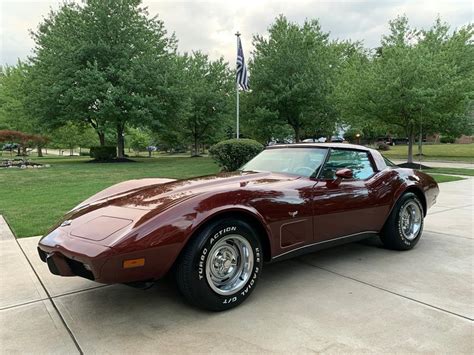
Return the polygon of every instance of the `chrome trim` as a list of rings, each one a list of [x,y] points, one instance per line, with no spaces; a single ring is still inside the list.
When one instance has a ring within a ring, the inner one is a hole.
[[[368,234],[378,234],[378,232],[376,231],[363,231],[365,232],[360,232],[335,238],[314,243],[305,245],[285,252],[276,256],[271,259],[274,260],[287,254],[290,253],[294,252],[298,250],[310,247],[317,245],[331,242],[336,241],[342,239],[348,238],[359,235]]]
[[[419,205],[415,200],[411,200],[404,204],[399,213],[399,229],[405,238],[410,241],[414,240],[419,234],[423,221],[421,209]]]
[[[223,296],[232,295],[241,290],[249,280],[252,274],[254,263],[254,257],[253,250],[248,240],[239,234],[232,234],[226,236],[219,240],[212,248],[206,261],[206,277],[209,287],[216,293]]]

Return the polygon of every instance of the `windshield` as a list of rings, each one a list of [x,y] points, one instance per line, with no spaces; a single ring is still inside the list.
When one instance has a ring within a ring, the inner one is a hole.
[[[267,149],[260,153],[241,168],[242,171],[266,171],[278,173],[285,173],[307,177],[314,176],[315,174],[323,163],[326,155],[327,149],[321,148],[278,148],[276,149]]]

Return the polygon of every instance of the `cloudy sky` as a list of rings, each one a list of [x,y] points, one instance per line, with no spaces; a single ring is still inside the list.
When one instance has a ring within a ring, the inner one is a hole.
[[[387,33],[388,21],[400,14],[406,14],[414,26],[420,28],[430,26],[438,15],[454,28],[474,22],[474,0],[396,0],[336,1],[302,0],[273,1],[269,0],[241,0],[237,1],[225,0],[144,0],[144,4],[148,6],[150,14],[159,16],[164,22],[169,32],[175,32],[178,39],[180,51],[202,50],[214,58],[223,56],[231,62],[235,61],[235,33],[238,29],[242,34],[243,47],[247,55],[251,50],[251,38],[253,34],[265,32],[269,25],[278,14],[283,14],[293,21],[302,22],[307,18],[319,18],[324,30],[331,33],[332,38],[362,40],[366,46],[371,48],[378,45],[382,34]],[[0,64],[15,64],[18,58],[23,59],[30,55],[33,42],[29,35],[29,30],[34,30],[51,8],[56,10],[63,1],[47,0],[0,0]]]

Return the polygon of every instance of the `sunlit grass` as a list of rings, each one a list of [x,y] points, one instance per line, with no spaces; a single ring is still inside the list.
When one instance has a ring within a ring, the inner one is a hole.
[[[423,161],[461,161],[474,163],[474,144],[435,144],[431,145],[423,145],[423,155],[421,159]],[[391,146],[388,151],[384,151],[381,153],[391,159],[399,159],[403,160],[407,159],[408,149],[408,145],[400,145],[396,146]],[[418,154],[418,147],[417,144],[414,148],[414,154]],[[417,161],[420,159],[416,155],[415,160]]]
[[[0,214],[4,215],[17,236],[22,237],[42,234],[65,213],[80,202],[97,192],[116,183],[131,179],[143,178],[164,177],[180,179],[216,173],[219,169],[215,163],[209,158],[138,158],[132,163],[88,163],[89,158],[79,157],[59,157],[54,158],[36,158],[34,161],[52,165],[48,168],[34,169],[0,169]]]
[[[446,175],[430,174],[435,180],[438,183],[452,182],[453,181],[464,180],[467,178],[460,177],[458,176]]]

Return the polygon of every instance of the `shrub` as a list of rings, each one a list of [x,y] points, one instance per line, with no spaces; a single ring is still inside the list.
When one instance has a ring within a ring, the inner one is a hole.
[[[376,144],[376,148],[381,151],[386,151],[390,150],[390,146],[387,144],[383,142],[377,142]]]
[[[91,147],[90,150],[90,156],[96,160],[100,161],[104,161],[113,159],[115,158],[117,154],[116,147],[114,146],[99,146],[95,147]]]
[[[447,135],[449,136],[443,136],[440,138],[440,142],[443,143],[454,143],[456,138],[453,136]]]
[[[235,171],[263,150],[263,145],[254,140],[248,139],[230,139],[218,143],[210,148],[209,152],[215,161],[226,171]]]

